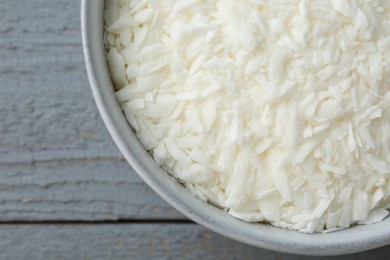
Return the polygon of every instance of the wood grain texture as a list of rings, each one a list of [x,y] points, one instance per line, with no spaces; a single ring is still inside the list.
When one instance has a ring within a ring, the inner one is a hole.
[[[84,158],[110,155],[111,157],[122,158],[109,137],[96,110],[89,86],[84,66],[81,44],[79,10],[80,1],[43,0],[31,1],[26,0],[16,1],[2,1],[0,3],[0,10],[4,10],[0,18],[0,76],[0,92],[2,99],[0,110],[1,125],[0,132],[0,146],[1,158],[7,157],[8,163],[33,162],[36,156],[48,159],[58,159],[58,153],[71,155],[75,150],[75,157]]]
[[[167,224],[163,225],[149,224],[123,224],[119,225],[7,225],[0,225],[0,237],[7,237],[6,241],[0,238],[0,245],[1,259],[135,259],[247,259],[304,260],[313,258],[282,254],[243,245],[220,236],[194,224]],[[373,251],[342,257],[319,257],[319,259],[343,259],[364,260],[373,256]],[[387,259],[390,253],[390,247],[376,249],[375,254],[376,259]]]
[[[132,172],[126,162],[120,159],[116,160],[112,159],[98,158],[100,159],[74,160],[58,160],[46,162],[38,162],[31,164],[9,165],[0,165],[0,221],[46,221],[65,220],[72,221],[83,220],[87,221],[127,219],[135,220],[162,219],[182,219],[183,217],[164,202]]]
[[[0,123],[0,221],[36,221],[75,220],[158,219],[183,219],[184,217],[165,203],[146,186],[123,159],[107,132],[98,113],[92,97],[84,65],[80,31],[80,0],[39,0],[31,1],[27,0],[11,1],[0,0]]]

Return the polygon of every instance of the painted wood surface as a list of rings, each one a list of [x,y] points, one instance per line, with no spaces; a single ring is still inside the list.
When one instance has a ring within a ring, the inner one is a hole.
[[[80,0],[24,0],[12,1],[0,0],[0,120],[0,221],[61,220],[172,219],[183,219],[182,215],[178,213],[164,202],[146,186],[123,159],[107,132],[98,113],[91,94],[83,60],[80,32]]]
[[[133,224],[95,225],[0,225],[0,237],[8,239],[0,239],[0,259],[7,259],[128,259],[205,259],[264,259],[287,260],[301,260],[313,259],[309,257],[296,256],[272,252],[243,245],[218,235],[194,224]],[[317,259],[332,259],[365,260],[375,256],[378,259],[387,259],[390,254],[390,247],[342,257],[321,257]]]
[[[215,234],[197,225],[189,223],[183,216],[163,201],[147,187],[126,163],[109,136],[98,113],[92,98],[83,62],[80,31],[80,0],[0,0],[0,200],[0,259],[223,259],[302,259],[295,256],[280,254],[243,245]],[[373,251],[346,257],[346,259],[365,259],[370,256],[385,259],[389,254],[390,246]]]

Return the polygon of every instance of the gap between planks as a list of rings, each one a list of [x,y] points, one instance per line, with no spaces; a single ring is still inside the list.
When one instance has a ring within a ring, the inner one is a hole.
[[[30,164],[40,162],[79,160],[98,160],[102,159],[117,160],[125,160],[119,153],[104,149],[101,147],[95,147],[97,148],[81,149],[48,150],[35,150],[25,149],[6,151],[0,151],[0,164],[6,165],[23,164]]]
[[[153,224],[157,225],[166,224],[197,224],[189,219],[162,219],[140,220],[136,219],[132,220],[128,220],[117,220],[113,221],[107,220],[88,221],[78,220],[65,220],[63,221],[59,220],[47,221],[49,220],[41,221],[0,221],[0,226],[5,225],[117,225],[140,224]]]

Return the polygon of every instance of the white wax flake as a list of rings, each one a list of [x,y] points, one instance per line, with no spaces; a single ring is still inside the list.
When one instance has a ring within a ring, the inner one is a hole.
[[[128,85],[128,81],[126,78],[125,65],[122,57],[118,52],[116,48],[112,48],[108,54],[107,55],[107,59],[110,70],[111,75],[113,82],[115,85],[115,87],[119,89],[127,85]]]
[[[164,141],[168,151],[173,158],[177,161],[178,161],[185,166],[187,166],[191,165],[191,161],[187,155],[180,149],[179,149],[173,141],[172,139],[168,138],[166,138],[165,141]]]
[[[319,168],[324,171],[331,173],[334,173],[336,175],[344,175],[346,173],[346,169],[341,168],[336,166],[334,166],[327,164],[319,162]]]
[[[145,23],[151,20],[154,14],[154,11],[151,9],[142,9],[134,15],[134,20],[139,23]]]
[[[349,122],[348,127],[348,143],[350,152],[353,152],[356,148],[356,143],[353,130],[352,128],[352,124],[353,123]]]
[[[222,86],[219,84],[215,84],[208,87],[207,87],[201,90],[199,94],[201,98],[206,98],[216,94],[221,90]]]
[[[301,163],[306,159],[309,154],[313,152],[315,147],[317,146],[317,142],[313,141],[310,141],[300,146],[298,151],[297,152],[294,156],[294,158],[292,162],[293,164],[297,164]]]
[[[358,10],[356,15],[354,19],[354,24],[355,28],[359,30],[363,30],[367,28],[368,26],[368,22],[367,18],[362,10]]]
[[[136,78],[137,84],[137,86],[143,93],[154,90],[155,89],[160,85],[163,80],[163,77],[159,74],[152,74],[154,75],[144,76],[140,76]]]
[[[368,214],[369,209],[369,205],[368,196],[365,192],[363,192],[359,191],[361,192],[356,192],[353,197],[353,212],[352,216],[354,221],[362,221],[366,219]]]
[[[157,119],[171,116],[178,102],[177,102],[176,98],[170,95],[158,95],[154,100],[153,105],[149,105],[144,108],[143,114],[149,118],[153,118]]]
[[[383,76],[384,63],[382,55],[379,53],[375,53],[374,55],[370,56],[369,63],[370,61],[370,73],[373,79],[373,80],[378,81],[382,80]]]
[[[172,12],[178,13],[183,11],[198,3],[200,1],[196,0],[178,0],[173,6],[172,10],[174,11]]]
[[[376,171],[384,175],[384,176],[388,176],[390,173],[390,163],[388,162],[384,159],[378,158],[377,156],[370,154],[365,154],[364,157],[366,160],[369,166],[373,168]]]
[[[186,92],[182,92],[175,95],[176,99],[179,100],[193,100],[199,98],[200,94],[199,96],[199,91],[190,91]]]
[[[271,169],[271,175],[275,185],[283,198],[287,201],[292,201],[292,197],[290,189],[289,176],[285,165],[287,158],[286,160],[286,155],[282,153],[279,151],[270,151],[270,158],[272,161],[268,163],[270,164],[274,164],[272,168]]]
[[[241,144],[243,140],[243,120],[241,116],[239,111],[236,108],[235,111],[233,113],[233,118],[231,124],[231,126],[228,138],[229,138],[229,141],[239,144]]]
[[[276,81],[283,80],[285,75],[284,66],[286,57],[282,49],[276,49],[273,53],[271,57],[269,68],[269,75],[271,79],[272,80]]]
[[[142,97],[142,99],[134,99],[125,103],[122,105],[124,109],[129,110],[133,110],[131,111],[143,109],[145,106],[145,101]]]
[[[342,211],[342,209],[340,209],[335,212],[329,214],[327,219],[326,226],[327,230],[332,230],[337,229],[338,225],[339,227],[339,222],[341,217]]]
[[[244,211],[242,212],[230,209],[228,213],[235,217],[243,220],[249,222],[260,222],[264,220],[264,218],[261,213],[257,212],[250,212]]]
[[[311,233],[316,232],[331,232],[357,224],[371,224],[382,220],[389,214],[390,174],[390,21],[390,5],[384,1],[327,0],[214,0],[210,1],[192,0],[106,0],[104,16],[105,28],[103,37],[109,71],[116,90],[115,96],[120,104],[127,120],[140,141],[159,165],[199,198],[227,210],[230,215],[248,222],[268,222],[275,226]]]
[[[383,208],[378,208],[373,210],[369,213],[369,214],[367,218],[363,221],[357,222],[360,224],[373,224],[381,221],[386,218],[389,214],[389,211]]]
[[[160,165],[164,164],[168,159],[169,161],[170,155],[167,150],[164,142],[160,142],[153,150],[153,155],[156,162]]]
[[[162,56],[169,51],[168,50],[163,44],[154,44],[145,47],[141,49],[140,53],[134,53],[133,55],[137,57],[137,61],[142,62],[144,63],[148,61],[152,61]]]
[[[268,139],[261,140],[257,146],[255,148],[256,153],[259,154],[263,153],[264,152],[270,147],[271,147],[271,146],[274,141],[272,138],[266,138]]]
[[[211,128],[215,121],[217,117],[217,108],[214,102],[212,101],[208,101],[210,102],[205,103],[203,107],[202,108],[201,115],[202,113],[202,121],[206,132],[208,132]]]
[[[320,201],[313,212],[312,215],[313,218],[320,218],[328,208],[333,199],[333,195],[332,197],[325,198]]]
[[[243,192],[242,189],[248,189],[252,184],[248,178],[250,173],[249,170],[249,162],[246,154],[243,150],[238,155],[234,163],[234,167],[233,167],[225,193],[227,197],[226,202],[227,207],[237,208],[241,206],[245,200],[246,196],[246,192]]]
[[[120,33],[123,29],[134,26],[134,22],[133,19],[130,18],[130,16],[126,17],[122,17],[120,18],[111,25],[107,30],[112,33]]]
[[[341,13],[341,14],[350,18],[352,18],[354,14],[353,11],[353,9],[351,5],[350,0],[331,0],[333,7],[336,11]]]
[[[149,74],[159,70],[172,62],[172,57],[168,55],[161,57],[148,63],[142,64],[140,67],[139,65],[138,74],[142,76],[145,75],[149,75]]]
[[[208,168],[200,164],[195,163],[188,167],[182,170],[178,175],[181,180],[185,182],[199,185],[203,184],[207,185],[209,183],[213,181],[213,176],[210,172]]]

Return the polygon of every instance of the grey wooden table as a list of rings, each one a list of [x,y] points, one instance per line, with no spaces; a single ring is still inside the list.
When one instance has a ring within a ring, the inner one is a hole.
[[[164,202],[145,185],[125,161],[113,143],[99,116],[90,91],[82,56],[79,14],[80,0],[0,0],[0,216],[0,259],[207,259],[301,259],[301,257],[277,253],[251,247],[226,239],[191,222]],[[350,259],[363,259],[370,257],[385,259],[390,256],[390,246],[371,251],[344,257]]]

